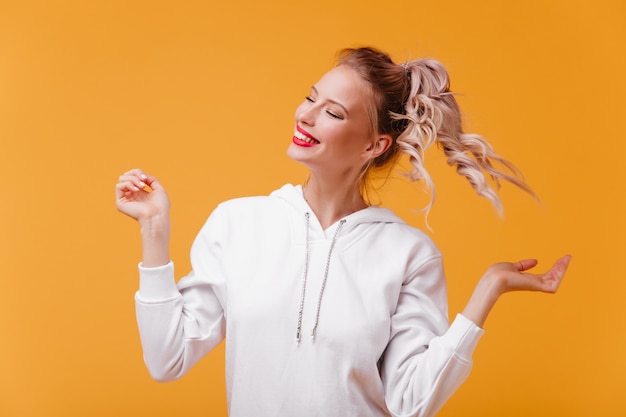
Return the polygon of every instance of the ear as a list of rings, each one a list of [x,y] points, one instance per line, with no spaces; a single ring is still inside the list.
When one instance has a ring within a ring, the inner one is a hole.
[[[366,150],[368,152],[371,159],[375,158],[383,154],[391,145],[393,141],[391,135],[387,134],[381,134],[383,135],[378,135]]]

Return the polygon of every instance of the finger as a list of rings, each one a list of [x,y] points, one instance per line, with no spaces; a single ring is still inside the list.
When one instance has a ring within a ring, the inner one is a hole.
[[[573,256],[569,255],[565,255],[565,256],[558,260],[555,266],[564,274],[568,267]]]
[[[148,180],[153,181],[155,177],[152,177],[139,168],[135,168],[125,172],[120,178],[125,177],[136,177],[143,181],[147,181]]]
[[[146,183],[147,176],[145,175],[138,176],[134,175],[123,175],[118,178],[119,183],[130,183],[139,190],[139,189],[143,189],[146,191],[153,191]]]
[[[118,199],[124,197],[131,197],[135,195],[140,191],[132,182],[128,181],[124,181],[116,184],[116,196]]]
[[[141,177],[142,181],[143,181],[152,189],[159,187],[159,183],[156,177],[151,175],[146,174],[142,174]]]
[[[123,197],[130,197],[136,195],[137,193],[144,192],[149,193],[154,190],[149,186],[143,182],[134,180],[129,180],[127,181],[122,181],[116,184],[116,194],[118,198]]]
[[[515,263],[514,264],[518,271],[522,272],[532,268],[537,265],[538,261],[535,259],[524,259],[526,260],[521,260]]]
[[[548,273],[552,279],[560,281],[563,278],[571,260],[571,255],[566,255],[555,262],[555,263]]]
[[[555,293],[558,289],[563,279],[570,260],[572,259],[570,255],[564,257],[557,260],[551,269],[544,274],[537,277],[540,279],[541,291],[551,293]]]

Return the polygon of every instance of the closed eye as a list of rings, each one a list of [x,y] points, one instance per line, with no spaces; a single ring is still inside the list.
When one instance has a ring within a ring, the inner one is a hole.
[[[330,116],[336,119],[343,120],[343,117],[329,110],[326,110],[326,113]]]
[[[327,109],[326,112],[329,116],[335,119],[342,120],[344,119],[344,117],[336,113],[331,110]],[[305,96],[305,100],[310,103],[315,103],[315,100],[312,95],[307,95],[309,96]]]

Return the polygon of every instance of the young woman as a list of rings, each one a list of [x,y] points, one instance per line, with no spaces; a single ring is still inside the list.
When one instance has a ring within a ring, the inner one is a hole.
[[[484,138],[462,132],[460,111],[450,90],[447,72],[437,61],[422,59],[397,65],[385,54],[369,47],[342,51],[338,65],[322,77],[296,111],[294,135],[287,154],[310,169],[310,177],[304,186],[286,185],[267,196],[236,199],[219,204],[199,233],[191,250],[192,272],[176,284],[169,254],[169,199],[160,181],[137,168],[122,175],[116,187],[117,209],[140,222],[143,249],[139,290],[136,295],[137,316],[146,364],[155,380],[176,380],[226,337],[226,374],[230,416],[433,416],[469,375],[472,353],[483,331],[481,327],[500,294],[518,290],[556,292],[570,260],[567,255],[543,275],[524,272],[536,265],[536,260],[494,264],[480,280],[464,311],[450,324],[447,314],[447,298],[441,254],[426,234],[406,224],[389,210],[369,205],[366,196],[368,175],[375,169],[389,167],[404,152],[414,166],[409,179],[431,181],[422,163],[424,150],[437,141],[458,173],[466,177],[473,188],[500,209],[500,201],[486,179],[485,172],[495,180],[504,179],[532,193],[512,165],[493,152]]]

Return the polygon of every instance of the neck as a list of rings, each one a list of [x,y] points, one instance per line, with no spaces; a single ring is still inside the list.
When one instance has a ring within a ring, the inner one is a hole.
[[[317,176],[312,175],[303,189],[304,197],[323,227],[325,229],[342,218],[348,215],[365,208],[368,206],[363,199],[360,193],[359,184],[342,181],[324,181]]]

